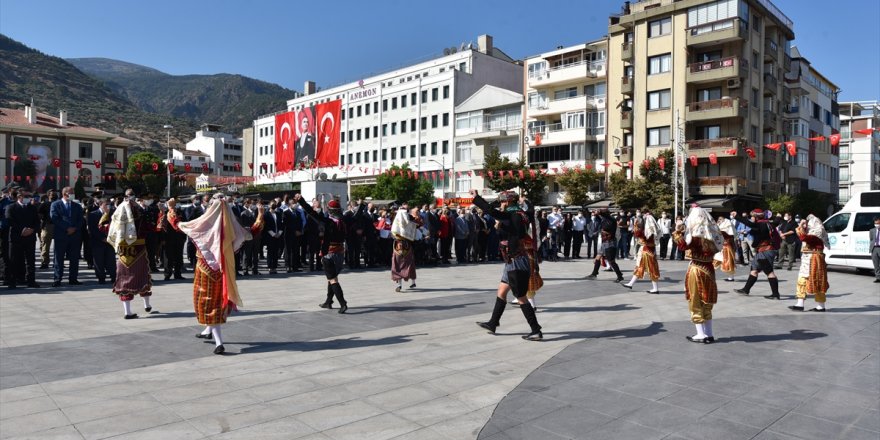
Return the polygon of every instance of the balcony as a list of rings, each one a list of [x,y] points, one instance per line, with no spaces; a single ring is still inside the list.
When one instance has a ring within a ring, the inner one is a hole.
[[[778,82],[775,76],[769,73],[764,73],[764,95],[771,94],[776,95],[777,91]]]
[[[594,78],[606,75],[606,62],[604,61],[582,61],[558,66],[545,70],[534,72],[528,76],[529,87],[536,88],[545,88],[551,86],[559,86],[580,83],[586,78]]]
[[[701,83],[717,81],[724,79],[733,78],[744,76],[748,69],[748,61],[737,57],[729,57],[722,59],[704,62],[699,62],[690,64],[686,77],[687,82],[692,83]]]
[[[630,41],[631,42],[625,42],[621,44],[622,51],[621,56],[623,60],[630,61],[633,59],[634,53],[634,43]]]
[[[763,111],[763,117],[764,123],[763,125],[764,131],[775,131],[777,125],[778,119],[776,114],[770,111]]]
[[[763,164],[769,164],[776,168],[777,160],[780,155],[780,151],[773,150],[766,148],[762,148],[762,154],[761,160]]]
[[[605,96],[597,95],[579,95],[560,99],[553,99],[548,101],[544,101],[533,107],[529,107],[528,113],[529,117],[536,118],[576,111],[584,111],[585,108],[590,110],[599,109],[604,109],[606,103]]]
[[[770,197],[775,196],[780,194],[783,188],[783,184],[776,182],[762,182],[761,186],[762,194],[766,197]]]
[[[783,62],[784,70],[786,71],[790,71],[791,69],[791,56],[787,54],[783,54]]]
[[[621,128],[623,129],[632,130],[633,128],[633,123],[632,112],[621,112]]]
[[[626,76],[621,77],[621,93],[628,95],[633,95],[633,88],[634,78]]]
[[[711,154],[715,154],[718,158],[733,157],[737,156],[740,151],[740,138],[728,137],[730,138],[705,139],[688,141],[688,154],[701,158],[708,158]],[[728,150],[736,150],[735,154],[731,155]]]
[[[727,118],[743,117],[746,113],[748,108],[748,101],[740,98],[722,98],[722,99],[694,102],[688,104],[686,118],[688,122]]]
[[[522,126],[522,122],[517,122],[509,124],[498,122],[485,121],[475,127],[459,128],[455,129],[455,136],[465,139],[481,139],[497,137],[505,137],[518,134]]]
[[[726,19],[721,21],[710,23],[687,29],[687,46],[701,46],[721,44],[744,39],[748,34],[748,28],[746,24],[738,19]]]
[[[544,126],[538,129],[529,130],[530,146],[537,146],[535,141],[537,134],[541,135],[541,144],[561,144],[575,142],[593,141],[597,140],[599,136],[605,136],[605,127],[569,127],[561,123]]]
[[[778,46],[773,40],[769,39],[765,39],[764,46],[764,53],[765,59],[769,59],[774,61],[778,61]]]
[[[809,175],[808,171],[806,167],[795,165],[789,166],[789,178],[792,179],[805,180],[809,179]],[[841,181],[843,180],[841,177]]]
[[[698,177],[689,181],[689,189],[692,196],[702,195],[711,196],[729,195],[729,196],[746,194],[748,190],[747,182],[744,178],[733,176],[719,176],[715,177]]]

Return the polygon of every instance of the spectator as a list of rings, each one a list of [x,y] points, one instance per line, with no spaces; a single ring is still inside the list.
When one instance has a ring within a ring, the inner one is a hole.
[[[595,212],[591,212],[590,218],[586,226],[586,237],[588,258],[596,258],[598,251],[598,243],[600,238],[601,226],[601,222]]]
[[[660,259],[665,260],[667,253],[667,248],[669,241],[671,237],[672,227],[672,222],[667,213],[662,211],[661,218],[657,220],[659,228],[660,238],[660,249],[659,253]]]
[[[787,270],[792,270],[796,256],[795,254],[797,247],[798,238],[796,233],[798,224],[792,217],[790,213],[785,213],[778,227],[779,232],[782,237],[782,241],[777,264],[775,268],[781,270],[787,258],[788,264]]]
[[[588,220],[584,215],[583,210],[579,210],[576,216],[572,220],[572,241],[573,239],[572,257],[576,259],[582,258],[580,254],[581,249],[586,233],[586,227]]]
[[[71,200],[70,194],[72,191],[72,187],[63,187],[61,200],[53,202],[50,208],[50,216],[55,229],[53,236],[55,243],[54,266],[54,280],[53,287],[60,287],[63,276],[65,257],[70,262],[69,274],[69,285],[78,285],[83,284],[77,280],[78,276],[82,231],[84,217],[82,206]]]

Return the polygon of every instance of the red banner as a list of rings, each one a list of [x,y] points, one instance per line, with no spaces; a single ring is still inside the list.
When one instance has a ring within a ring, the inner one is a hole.
[[[780,143],[773,143],[771,144],[765,144],[764,146],[769,149],[776,151],[777,151],[781,148],[782,144]]]
[[[139,171],[143,170],[142,169],[142,162],[138,161],[136,163],[136,169]]]
[[[829,137],[831,145],[831,146],[836,147],[839,145],[840,139],[841,137],[839,133],[837,134],[831,134]]]
[[[173,163],[168,163],[170,164],[167,164],[168,171],[169,173],[173,173],[175,168]]]
[[[316,161],[323,166],[329,165],[330,166],[337,165],[339,161],[340,138],[341,126],[341,99],[328,102],[316,105],[317,135],[317,144]]]
[[[660,157],[659,159],[658,157],[658,163],[659,167],[661,170],[665,170],[665,159],[664,157]]]
[[[152,167],[153,171],[158,171],[159,167],[159,164],[155,162],[153,164],[152,162]]]
[[[289,171],[294,160],[294,153],[296,146],[296,141],[295,114],[292,112],[286,112],[281,114],[275,115],[275,125],[274,129],[275,137],[275,169],[278,171]]]
[[[797,152],[797,150],[796,143],[793,141],[784,142],[787,151],[790,156],[796,156]]]
[[[191,170],[191,164],[189,163],[185,163],[184,166],[185,172],[189,173]]]
[[[96,161],[93,162],[95,167],[97,168],[101,168],[101,162],[96,160]]]
[[[811,137],[807,139],[810,141],[822,141],[826,140],[825,136],[818,136],[816,137]]]
[[[122,164],[121,161],[116,161],[115,164],[117,168],[122,168]],[[59,164],[60,166],[60,163]]]
[[[76,160],[75,162],[75,166],[77,169],[81,169],[83,164],[82,160]]]
[[[709,156],[709,158],[710,164],[714,165],[717,164],[718,160],[717,156],[715,153],[711,153]]]
[[[749,147],[748,146],[745,150],[746,154],[751,158],[754,159],[756,156],[755,150],[753,148]]]
[[[698,163],[698,159],[697,156],[693,155],[689,157],[689,159],[692,166],[696,167]]]
[[[57,158],[54,158],[52,162],[53,167],[58,168],[60,168],[61,164],[61,159]],[[121,169],[121,166],[120,167]]]

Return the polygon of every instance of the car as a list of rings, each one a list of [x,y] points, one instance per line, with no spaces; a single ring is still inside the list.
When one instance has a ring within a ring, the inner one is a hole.
[[[861,271],[873,270],[873,264],[871,258],[871,244],[868,232],[874,227],[874,219],[880,216],[880,191],[866,191],[851,198],[842,209],[825,220],[824,224],[829,240],[829,247],[825,250],[826,264],[853,267]]]

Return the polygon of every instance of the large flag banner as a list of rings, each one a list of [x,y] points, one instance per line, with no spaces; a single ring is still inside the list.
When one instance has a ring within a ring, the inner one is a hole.
[[[275,170],[278,172],[288,171],[292,169],[294,160],[294,149],[296,148],[295,125],[295,116],[293,112],[286,112],[275,116]]]
[[[300,110],[296,113],[296,121],[295,132],[296,138],[295,158],[294,158],[296,165],[309,163],[315,161],[316,146],[314,132],[315,134],[315,121],[313,117],[313,108],[306,107]]]
[[[320,167],[339,165],[340,137],[341,100],[334,100],[329,102],[318,104],[315,112],[317,124],[317,149],[315,159]]]

